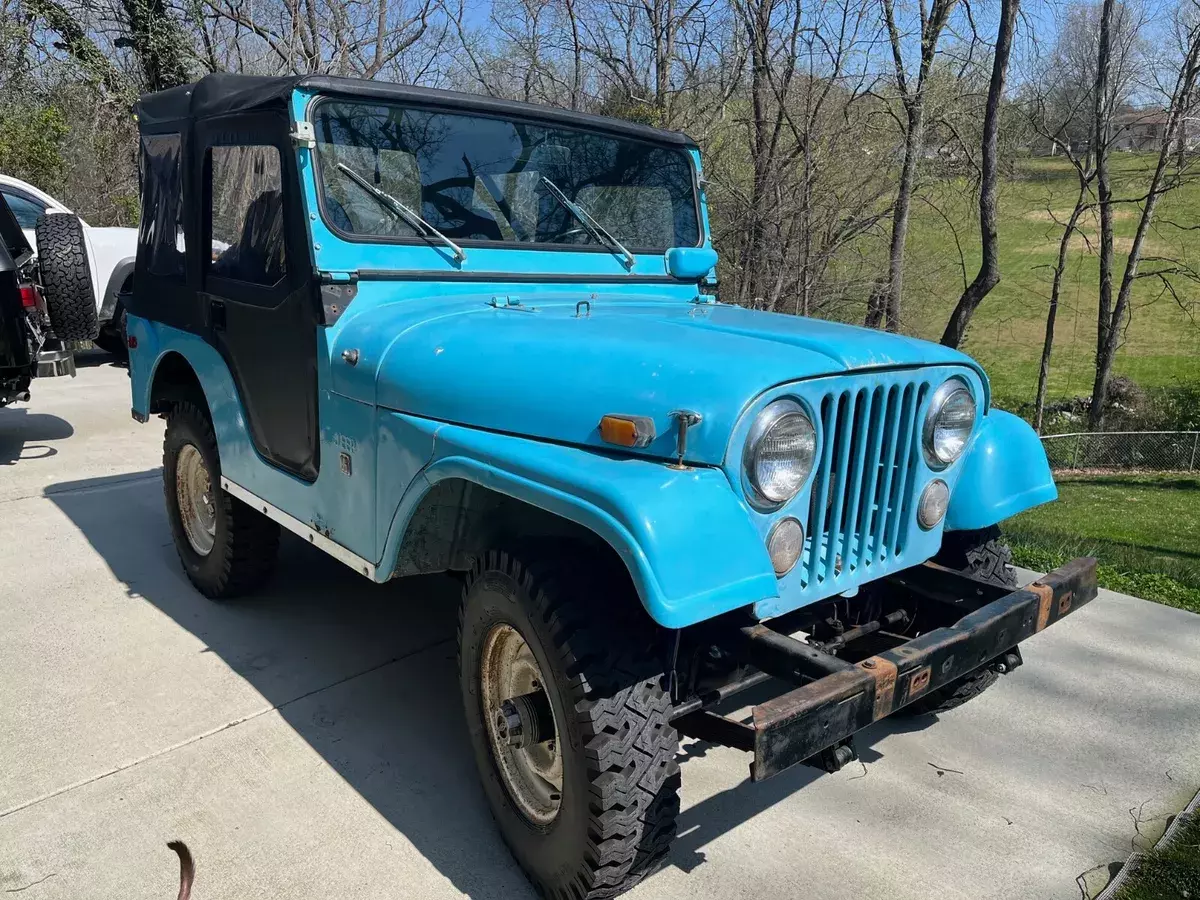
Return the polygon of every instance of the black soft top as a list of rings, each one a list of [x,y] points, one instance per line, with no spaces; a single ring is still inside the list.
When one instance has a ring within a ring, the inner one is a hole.
[[[514,116],[589,130],[599,130],[655,142],[694,148],[695,143],[686,135],[619,119],[466,93],[359,79],[321,75],[309,75],[273,77],[214,73],[197,82],[142,96],[137,105],[138,121],[144,130],[155,131],[161,126],[241,112],[289,108],[293,91],[303,89],[330,95],[409,103],[502,116]]]

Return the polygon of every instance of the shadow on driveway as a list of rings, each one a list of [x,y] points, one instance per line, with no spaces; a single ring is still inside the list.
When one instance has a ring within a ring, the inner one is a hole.
[[[74,428],[70,423],[55,415],[32,412],[25,408],[7,408],[0,409],[0,465],[13,465],[23,458],[43,458],[56,455],[58,450],[42,442],[61,440],[74,435]]]
[[[455,662],[455,635],[459,582],[448,576],[431,576],[375,585],[285,531],[276,575],[263,591],[244,599],[222,603],[209,602],[192,588],[181,571],[161,503],[161,482],[154,469],[139,473],[53,485],[45,493],[80,529],[136,602],[149,602],[194,635],[259,692],[315,751],[459,890],[475,898],[535,896],[503,849],[479,788],[462,717]],[[741,783],[688,807],[679,818],[679,835],[669,863],[689,872],[705,860],[704,846],[754,816],[786,799],[822,775],[814,769],[798,767],[762,784]],[[892,731],[925,727],[933,718],[882,723],[861,733],[856,744],[865,763],[880,758],[870,745]],[[708,746],[689,742],[680,757],[685,769],[703,762]],[[170,672],[163,672],[164,691],[171,688]]]

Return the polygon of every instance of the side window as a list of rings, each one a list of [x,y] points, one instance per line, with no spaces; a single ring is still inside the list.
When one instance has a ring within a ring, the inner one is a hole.
[[[23,194],[18,194],[9,190],[3,190],[3,195],[14,215],[21,229],[34,229],[38,218],[45,214],[46,207],[34,201]]]
[[[179,134],[143,135],[141,153],[143,204],[139,233],[139,254],[145,258],[146,271],[156,276],[183,279],[185,271],[185,243],[183,227],[181,144]]]
[[[209,150],[211,236],[212,244],[210,275],[261,285],[274,285],[286,275],[285,235],[280,152],[277,147],[269,145],[214,146]]]

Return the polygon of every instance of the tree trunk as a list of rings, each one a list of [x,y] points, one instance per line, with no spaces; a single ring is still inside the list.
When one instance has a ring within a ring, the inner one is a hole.
[[[877,287],[869,300],[866,323],[870,327],[884,326],[890,331],[898,331],[901,323],[902,290],[906,240],[917,167],[924,148],[924,105],[929,75],[936,55],[938,42],[957,0],[935,0],[926,15],[925,4],[921,4],[921,31],[920,58],[915,85],[910,89],[903,56],[902,38],[896,24],[893,0],[881,0],[893,61],[896,86],[906,113],[903,163],[893,211],[887,283]]]
[[[889,254],[888,279],[879,301],[884,326],[888,331],[897,332],[900,326],[902,291],[907,231],[909,224],[912,194],[915,183],[917,160],[923,149],[923,97],[917,97],[909,104],[907,132],[904,149],[904,159],[893,212],[893,224]]]
[[[1169,166],[1177,128],[1182,131],[1187,99],[1197,75],[1197,66],[1200,59],[1200,27],[1190,35],[1189,48],[1180,70],[1160,145],[1156,168],[1151,180],[1126,263],[1115,303],[1097,348],[1096,371],[1089,420],[1095,430],[1101,428],[1112,369],[1126,317],[1129,311],[1132,287],[1137,275],[1146,236],[1151,226],[1158,202],[1164,190],[1162,186],[1164,177]]]
[[[1112,361],[1105,348],[1109,346],[1109,332],[1113,326],[1112,309],[1113,221],[1111,185],[1109,180],[1108,163],[1109,154],[1108,137],[1109,126],[1108,83],[1111,54],[1111,29],[1115,0],[1104,0],[1101,14],[1094,95],[1095,108],[1092,153],[1094,157],[1099,204],[1100,232],[1096,372],[1089,415],[1089,427],[1094,431],[1102,428]]]
[[[753,175],[748,213],[749,218],[744,247],[742,282],[742,303],[758,309],[769,303],[767,286],[766,245],[768,218],[775,207],[771,195],[774,166],[773,127],[771,116],[772,94],[770,82],[770,18],[775,0],[760,0],[747,11],[745,24],[750,47],[752,122],[751,147]]]
[[[189,79],[184,55],[186,42],[178,23],[173,17],[162,0],[122,0],[130,31],[130,40],[142,70],[143,89],[153,92],[187,83]]]
[[[984,115],[981,154],[981,175],[979,201],[981,238],[981,265],[975,278],[960,297],[943,333],[941,344],[956,348],[961,345],[975,311],[986,296],[1000,281],[996,219],[997,163],[997,139],[1000,108],[1003,98],[1006,75],[1012,40],[1020,0],[1002,0],[993,65]]]
[[[1062,279],[1066,264],[1070,242],[1079,220],[1086,206],[1088,180],[1081,170],[1077,170],[1080,184],[1076,203],[1061,238],[1055,266],[1040,363],[1034,415],[1034,426],[1037,433],[1042,433],[1050,363],[1054,340],[1056,319],[1061,292]]]

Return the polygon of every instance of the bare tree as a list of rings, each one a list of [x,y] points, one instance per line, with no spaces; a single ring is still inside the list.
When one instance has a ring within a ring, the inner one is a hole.
[[[874,83],[869,49],[877,37],[871,0],[843,0],[813,8],[790,2],[762,2],[735,6],[747,46],[749,85],[730,102],[733,129],[715,129],[707,150],[715,235],[721,249],[725,295],[740,304],[763,309],[827,315],[852,301],[858,282],[874,281],[858,273],[870,266],[850,249],[875,231],[887,212],[883,199],[892,189],[886,166],[862,165],[862,159],[886,158],[887,151],[873,122],[870,88]],[[835,279],[828,278],[835,257],[839,260]]]
[[[982,137],[979,200],[981,243],[981,263],[978,273],[960,297],[943,333],[941,343],[956,348],[962,343],[971,319],[979,305],[991,290],[999,283],[1001,276],[998,257],[998,241],[996,220],[997,206],[998,137],[1000,110],[1004,95],[1006,76],[1020,0],[1002,0],[990,82],[985,107]]]
[[[1168,177],[1174,142],[1183,126],[1183,121],[1200,69],[1200,24],[1193,18],[1167,108],[1167,120],[1159,142],[1157,163],[1144,196],[1140,198],[1142,209],[1123,272],[1115,302],[1112,301],[1112,189],[1106,190],[1103,179],[1105,175],[1104,158],[1107,154],[1097,149],[1097,180],[1100,185],[1101,241],[1101,279],[1095,378],[1089,412],[1089,426],[1096,431],[1103,428],[1112,369],[1129,312],[1133,285],[1139,276],[1139,268],[1146,239],[1161,195],[1179,185],[1179,175]],[[1099,69],[1104,69],[1104,34],[1102,30]],[[1165,278],[1165,272],[1160,270],[1149,274]],[[1104,243],[1107,239],[1108,264],[1106,268]],[[1105,229],[1106,211],[1108,223],[1107,233]],[[1105,0],[1106,7],[1113,1]],[[1098,81],[1097,92],[1102,88]]]
[[[248,3],[243,0],[200,0],[211,15],[230,27],[239,47],[243,68],[268,73],[328,73],[373,78],[395,70],[403,55],[417,46],[430,29],[438,8],[435,0],[265,0],[259,3]],[[245,67],[245,43],[251,44],[252,64]]]
[[[870,297],[865,324],[871,327],[885,326],[890,331],[898,331],[901,323],[901,306],[906,243],[913,194],[919,160],[924,150],[925,104],[928,85],[937,49],[956,0],[934,0],[928,9],[924,0],[919,3],[920,25],[920,51],[915,79],[910,80],[903,52],[903,39],[897,23],[893,0],[881,0],[892,56],[894,82],[904,113],[901,123],[904,137],[902,148],[902,166],[892,211],[892,228],[887,279]]]
[[[1115,0],[1103,0],[1099,30],[1095,85],[1093,92],[1094,109],[1092,146],[1095,163],[1100,225],[1099,248],[1098,323],[1096,359],[1097,375],[1089,417],[1091,428],[1098,429],[1102,423],[1104,395],[1107,389],[1108,372],[1102,372],[1101,358],[1108,343],[1108,332],[1113,326],[1112,293],[1113,243],[1114,236],[1112,194],[1109,166],[1112,107],[1108,83],[1112,43],[1112,23]]]
[[[1034,413],[1034,429],[1041,434],[1044,424],[1044,415],[1057,316],[1060,303],[1062,283],[1068,259],[1069,249],[1082,217],[1089,208],[1086,200],[1092,176],[1081,167],[1075,167],[1079,182],[1079,188],[1075,203],[1063,228],[1053,271],[1047,316],[1045,324],[1043,345],[1040,358]]]
[[[1042,431],[1057,318],[1061,303],[1063,282],[1071,248],[1080,238],[1089,252],[1097,250],[1084,227],[1099,217],[1094,193],[1097,174],[1096,113],[1111,116],[1114,109],[1127,107],[1136,81],[1140,78],[1142,52],[1139,43],[1140,18],[1126,5],[1117,5],[1110,23],[1110,48],[1105,101],[1097,105],[1096,82],[1102,8],[1096,5],[1071,3],[1057,22],[1054,42],[1026,79],[1020,102],[1033,131],[1054,156],[1062,155],[1070,164],[1077,184],[1072,207],[1064,214],[1047,204],[1046,215],[1060,230],[1056,257],[1053,263],[1034,407],[1035,429]]]

